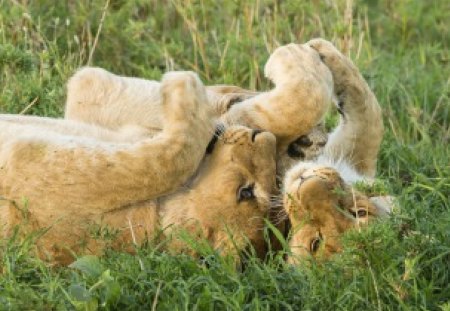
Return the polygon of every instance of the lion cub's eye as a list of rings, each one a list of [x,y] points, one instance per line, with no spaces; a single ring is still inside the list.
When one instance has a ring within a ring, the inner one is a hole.
[[[254,191],[254,185],[248,185],[250,186],[246,186],[239,188],[237,198],[238,196],[238,202],[240,202],[246,200],[250,200],[255,198]]]
[[[366,209],[358,209],[356,212],[352,212],[352,215],[356,218],[358,218],[367,217],[368,213]]]
[[[319,248],[322,241],[322,237],[320,233],[319,236],[316,237],[311,240],[310,245],[310,249],[311,253],[316,253]]]

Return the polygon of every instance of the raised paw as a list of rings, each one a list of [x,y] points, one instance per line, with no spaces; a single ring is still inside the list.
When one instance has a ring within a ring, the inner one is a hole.
[[[107,86],[107,84],[111,79],[112,74],[105,70],[101,68],[97,67],[83,67],[76,72],[69,80],[68,85],[68,93],[75,93],[74,96],[78,92],[86,92],[86,90],[97,88],[101,88]]]
[[[212,123],[212,112],[210,106],[209,107],[205,87],[198,77],[194,72],[184,71],[186,72],[181,71],[177,72],[169,72],[164,75],[162,80],[161,87],[162,102],[165,110],[165,120],[171,122],[189,122]]]
[[[335,92],[339,95],[343,90],[346,86],[347,81],[358,78],[359,72],[356,66],[352,62],[352,61],[345,56],[330,42],[320,38],[318,39],[314,39],[307,42],[307,45],[317,51],[323,63],[328,67],[332,74],[335,85]]]
[[[320,76],[325,77],[329,74],[328,69],[322,64],[318,55],[310,46],[303,44],[296,44],[292,43],[287,45],[279,47],[272,53],[267,62],[264,69],[266,77],[270,79],[277,85],[287,83],[291,83],[297,79],[301,78],[305,75],[305,71],[308,73],[315,73]]]
[[[300,161],[312,161],[317,159],[323,152],[328,139],[328,134],[321,123],[313,128],[311,132],[305,135],[302,135],[288,145],[286,151],[279,154],[277,158],[277,169],[279,174],[284,175],[285,172]]]
[[[341,115],[351,114],[354,109],[359,113],[364,112],[366,106],[373,101],[373,95],[366,82],[357,68],[350,59],[345,56],[330,42],[320,38],[311,40],[307,44],[317,51],[322,61],[329,69],[333,76],[335,94],[337,95],[338,101],[338,110]]]
[[[343,158],[350,162],[360,174],[373,177],[375,173],[377,156],[383,133],[383,125],[381,113],[381,109],[375,96],[357,68],[350,59],[345,56],[334,47],[332,43],[322,39],[314,39],[306,43],[318,52],[324,63],[330,70],[333,76],[334,86],[335,92],[338,99],[338,110],[342,117],[339,125],[330,136],[326,148],[327,152],[334,157]]]
[[[325,130],[322,125],[317,125],[309,134],[301,136],[290,144],[289,145],[287,151],[287,155],[291,158],[298,161],[299,160],[308,161],[316,159],[323,151],[325,145],[327,141],[327,134]]]

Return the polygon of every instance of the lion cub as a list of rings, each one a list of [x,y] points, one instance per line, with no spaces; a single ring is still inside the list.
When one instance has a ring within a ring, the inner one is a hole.
[[[160,233],[169,234],[174,230],[184,229],[196,237],[206,238],[216,250],[234,255],[251,243],[257,247],[263,244],[261,231],[275,185],[275,161],[276,139],[271,133],[251,130],[241,126],[229,127],[218,137],[214,149],[210,141],[214,131],[214,126],[204,87],[196,75],[188,72],[174,72],[164,75],[160,89],[161,103],[165,120],[162,131],[153,136],[134,139],[140,132],[132,128],[119,132],[66,120],[6,115],[0,116],[0,221],[7,236],[15,226],[20,225],[22,233],[38,230],[43,234],[37,239],[37,248],[40,255],[56,263],[65,264],[72,261],[74,253],[100,253],[105,246],[91,234],[93,228],[108,227],[116,231],[119,244],[139,243]],[[174,242],[169,248],[175,251],[182,251],[186,245]],[[211,154],[205,161],[204,156],[208,144]]]
[[[338,109],[341,114],[340,124],[330,135],[323,154],[316,161],[299,163],[288,171],[284,179],[284,208],[289,218],[292,228],[290,244],[293,255],[289,261],[296,262],[303,257],[310,256],[325,258],[341,250],[340,237],[345,231],[366,225],[372,218],[389,214],[391,201],[383,196],[370,198],[356,190],[352,185],[358,181],[371,182],[375,176],[377,157],[383,133],[381,110],[376,98],[354,64],[337,50],[330,42],[320,39],[315,39],[306,43],[317,51],[333,75],[334,87],[338,96]]]

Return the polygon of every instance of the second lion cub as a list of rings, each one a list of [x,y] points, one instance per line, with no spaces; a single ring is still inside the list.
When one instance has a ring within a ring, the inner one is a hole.
[[[170,73],[165,75],[161,87],[164,117],[170,119],[158,135],[131,143],[109,130],[65,120],[5,115],[0,116],[0,195],[4,200],[0,201],[0,225],[7,236],[19,224],[23,233],[38,230],[43,230],[37,241],[39,255],[54,262],[65,264],[72,261],[74,253],[100,253],[104,247],[103,242],[90,235],[90,228],[107,226],[118,232],[117,241],[123,244],[139,243],[161,232],[168,234],[175,230],[186,230],[195,237],[206,238],[214,249],[235,256],[250,243],[257,248],[264,244],[261,232],[275,185],[275,161],[276,139],[271,133],[251,130],[241,126],[230,127],[223,132],[213,148],[209,146],[211,155],[199,165],[213,132],[213,124],[206,102],[204,86],[194,73]],[[179,252],[185,248],[185,244],[172,243],[169,248]],[[186,180],[195,173],[195,177],[186,186]]]

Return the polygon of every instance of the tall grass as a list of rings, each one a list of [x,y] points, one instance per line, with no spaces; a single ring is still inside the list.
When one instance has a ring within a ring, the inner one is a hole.
[[[426,1],[397,0],[335,1],[262,0],[240,1],[184,0],[38,1],[2,0],[0,7],[0,112],[61,116],[65,97],[65,81],[76,69],[90,62],[120,74],[157,79],[167,70],[188,69],[197,71],[205,83],[228,83],[259,90],[271,87],[263,75],[263,65],[269,54],[276,46],[290,42],[303,42],[315,37],[323,37],[333,41],[356,62],[382,105],[386,130],[379,161],[379,176],[387,182],[390,191],[398,197],[399,205],[391,218],[360,233],[352,232],[345,237],[345,252],[329,262],[288,267],[279,256],[273,255],[264,263],[250,256],[244,270],[236,269],[233,262],[205,250],[204,264],[183,255],[172,256],[149,246],[139,250],[139,257],[111,251],[101,258],[85,257],[70,268],[53,269],[28,253],[33,247],[33,235],[22,241],[14,237],[1,245],[0,310],[129,309],[146,309],[321,310],[450,310],[450,159],[449,51],[449,2],[444,0]]]

